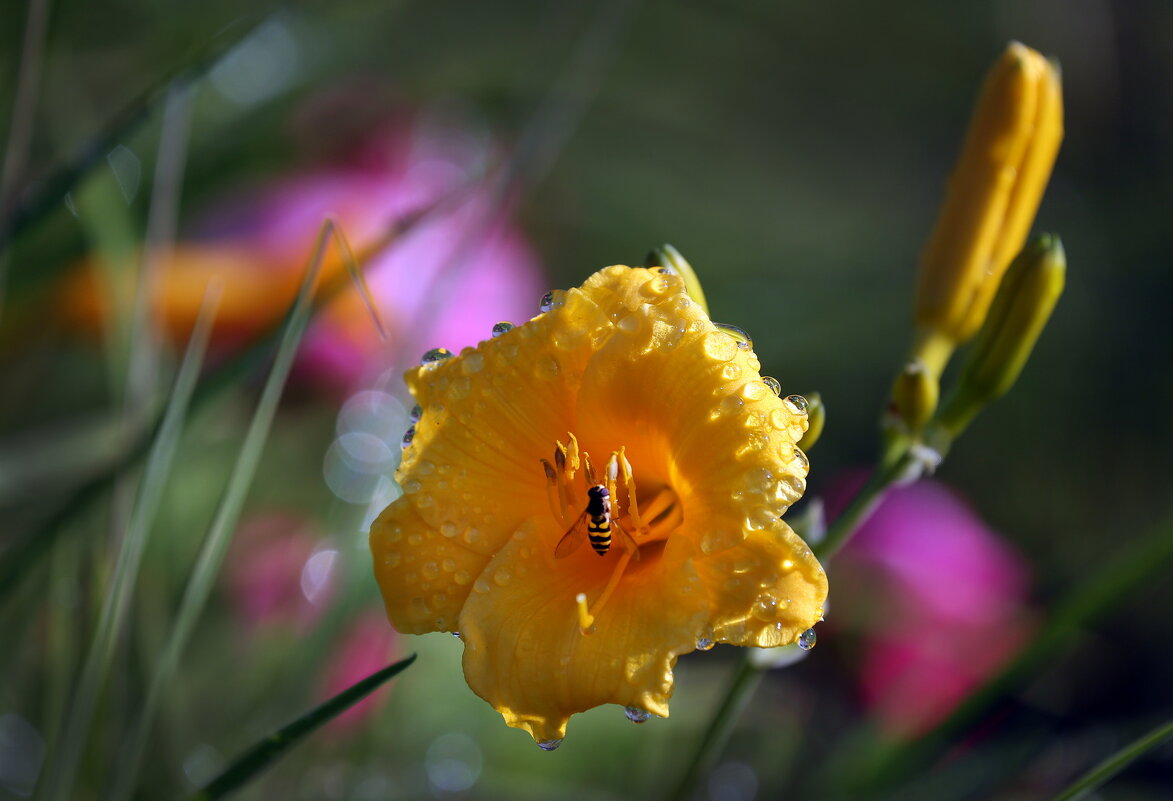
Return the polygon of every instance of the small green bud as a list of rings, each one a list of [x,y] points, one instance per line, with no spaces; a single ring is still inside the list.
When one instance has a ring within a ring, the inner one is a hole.
[[[689,297],[708,313],[708,308],[704,293],[698,276],[689,263],[676,248],[669,244],[664,244],[648,252],[644,262],[644,267],[663,267],[681,276],[684,281]]]
[[[826,418],[826,409],[819,392],[813,392],[802,396],[806,398],[808,426],[807,430],[798,443],[804,451],[809,451],[816,443],[824,429]]]
[[[908,363],[893,383],[890,398],[890,409],[892,414],[908,434],[914,434],[922,429],[936,410],[939,397],[939,384],[936,376],[932,374],[919,359]]]
[[[988,315],[967,357],[957,385],[941,412],[939,422],[955,437],[985,405],[1005,394],[1018,378],[1063,289],[1066,270],[1065,254],[1058,236],[1044,234],[1028,244],[1009,267],[994,298]]]

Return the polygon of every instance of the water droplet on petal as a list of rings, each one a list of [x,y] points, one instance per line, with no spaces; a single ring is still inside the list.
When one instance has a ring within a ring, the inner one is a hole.
[[[457,631],[453,631],[452,634],[457,640],[461,639],[461,633]]]
[[[401,448],[406,449],[412,444],[416,432],[414,425],[405,432],[401,441]]]
[[[790,395],[785,400],[786,404],[797,414],[803,414],[807,413],[808,407],[808,402],[802,395]]]
[[[492,327],[491,332],[492,337],[497,337],[513,329],[514,327],[513,323],[506,321],[502,321],[497,323]]]
[[[803,632],[798,638],[797,643],[800,648],[805,651],[810,651],[815,647],[817,640],[817,635],[814,629],[810,628]]]
[[[433,348],[425,353],[421,358],[421,364],[424,365],[432,364],[452,358],[454,354],[449,350],[445,348]]]
[[[770,376],[762,376],[761,380],[768,386],[775,396],[780,396],[781,388],[780,382],[776,379]]]
[[[419,421],[423,413],[423,409],[419,404],[415,404],[410,411],[409,418],[413,424]]]
[[[557,749],[562,744],[563,740],[562,738],[538,741],[538,747],[545,751],[552,751]]]
[[[712,649],[715,644],[714,640],[706,636],[701,636],[696,643],[696,649],[702,651],[707,651]]]
[[[627,719],[633,723],[640,724],[645,723],[649,718],[651,714],[647,711],[636,707],[628,706],[624,709]]]
[[[713,322],[714,326],[720,331],[735,339],[737,344],[738,349],[745,351],[752,350],[753,345],[752,340],[744,330],[736,326],[728,324]]]
[[[565,292],[561,290],[553,290],[544,294],[539,304],[540,312],[546,313],[565,304]]]

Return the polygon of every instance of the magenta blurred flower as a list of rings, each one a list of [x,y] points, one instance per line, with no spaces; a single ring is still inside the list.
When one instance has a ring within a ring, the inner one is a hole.
[[[282,512],[256,514],[242,522],[233,541],[225,566],[223,583],[239,618],[250,628],[268,625],[284,625],[299,628],[313,624],[333,595],[333,551],[320,548],[321,537],[307,521]]]
[[[937,481],[924,481],[891,491],[835,562],[838,593],[834,599],[834,620],[858,630],[863,642],[860,676],[863,699],[883,729],[896,736],[915,736],[940,722],[965,696],[1007,661],[1021,646],[1030,629],[1032,616],[1026,602],[1030,576],[1021,558],[952,491]],[[842,481],[827,497],[828,513],[833,517],[864,482],[861,475]]]
[[[398,650],[396,632],[390,628],[381,610],[361,613],[342,634],[332,649],[332,653],[323,671],[320,694],[324,700],[338,693],[394,661]],[[367,718],[389,697],[389,691],[385,688],[377,691],[349,709],[329,724],[327,729],[339,734],[349,733],[366,722]]]
[[[398,369],[435,345],[457,351],[489,337],[492,325],[500,320],[523,321],[537,313],[536,303],[546,288],[538,262],[524,235],[508,219],[508,203],[478,179],[495,153],[485,137],[453,121],[422,115],[387,122],[355,144],[346,161],[281,179],[238,194],[206,216],[197,230],[204,241],[243,243],[257,250],[269,264],[301,273],[323,221],[329,216],[336,220],[356,254],[368,251],[391,224],[443,200],[444,205],[368,260],[365,277],[388,333],[383,343],[357,292],[349,288],[324,311],[308,332],[299,357],[310,376],[352,387],[392,366]]]
[[[509,218],[509,200],[483,180],[485,167],[498,155],[485,137],[464,124],[425,115],[403,115],[365,127],[362,137],[348,143],[347,157],[239,190],[213,206],[187,238],[162,256],[152,295],[153,312],[173,337],[183,340],[192,328],[208,280],[216,276],[224,287],[213,337],[221,348],[230,347],[279,322],[295,295],[323,222],[332,217],[366,267],[365,276],[387,331],[383,342],[357,290],[347,286],[321,311],[308,331],[299,356],[299,376],[347,391],[393,368],[397,371],[435,345],[455,351],[489,337],[495,322],[529,320],[546,288],[533,250]],[[112,307],[92,262],[84,262],[64,284],[61,311],[75,326],[95,334],[106,325]],[[441,205],[387,244],[382,235],[407,217],[443,201]],[[327,251],[322,268],[322,281],[344,275],[344,261],[334,246]],[[323,132],[348,110],[335,108],[333,117],[320,118],[315,132]]]

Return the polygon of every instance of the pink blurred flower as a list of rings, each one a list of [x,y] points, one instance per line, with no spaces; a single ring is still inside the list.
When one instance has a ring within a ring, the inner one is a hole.
[[[398,652],[396,632],[388,625],[382,610],[365,612],[355,619],[333,647],[332,654],[323,671],[320,694],[324,701],[394,661]],[[388,688],[383,687],[343,713],[330,723],[327,729],[339,734],[349,733],[365,723],[367,719],[389,696]]]
[[[403,115],[369,126],[361,139],[350,144],[347,158],[285,175],[234,193],[214,205],[195,226],[191,236],[164,256],[152,299],[155,314],[175,338],[187,337],[209,278],[218,276],[225,288],[214,334],[220,345],[232,345],[275,323],[290,305],[324,220],[334,218],[356,254],[366,257],[365,277],[386,328],[387,340],[382,341],[357,289],[348,286],[315,318],[299,354],[299,376],[348,390],[439,345],[455,351],[489,337],[492,325],[501,320],[521,322],[536,314],[538,300],[546,288],[533,249],[508,217],[510,204],[478,178],[496,153],[485,136],[460,123],[422,115]],[[92,265],[85,265],[65,286],[61,305],[67,318],[92,332],[105,325],[111,305],[95,279]],[[390,227],[444,199],[445,203],[384,247],[381,237]],[[344,262],[332,246],[323,263],[323,279],[344,273]]]
[[[321,537],[307,521],[282,512],[271,512],[252,516],[241,524],[231,546],[223,576],[225,589],[240,619],[250,628],[271,625],[285,625],[300,628],[312,625],[333,595],[331,551],[318,550]]]
[[[1031,616],[1026,600],[1030,580],[1023,560],[954,493],[941,483],[927,480],[891,491],[836,561],[834,619],[858,630],[863,643],[860,677],[863,700],[882,727],[894,736],[915,736],[933,727],[952,711],[960,701],[1016,653],[1031,629]],[[861,475],[841,482],[827,497],[828,513],[833,517],[864,481]]]

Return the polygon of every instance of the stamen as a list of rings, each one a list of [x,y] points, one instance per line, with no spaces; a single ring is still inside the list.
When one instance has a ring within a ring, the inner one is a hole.
[[[620,499],[617,493],[617,485],[618,469],[617,454],[613,452],[607,464],[606,473],[606,484],[610,497],[613,517],[619,517],[621,513],[620,508]]]
[[[577,612],[580,631],[584,636],[593,633],[594,629],[594,618],[588,610],[587,601],[587,597],[585,593],[578,593],[576,597]]]
[[[628,500],[628,512],[637,531],[642,536],[648,530],[640,515],[635,484],[632,467],[625,454],[625,446],[621,446],[617,454],[618,467],[621,467]]]
[[[609,599],[613,594],[624,572],[626,567],[631,560],[633,554],[629,551],[625,551],[621,557],[606,586],[590,613],[592,622],[601,611]],[[583,597],[585,602],[585,594]]]
[[[577,444],[573,434],[569,434],[570,440],[573,451],[573,459],[568,448],[558,440],[556,444],[556,462],[558,466],[558,475],[559,497],[563,518],[569,520],[567,510],[576,506],[581,502],[581,497],[576,498],[571,485],[573,474],[578,466]]]
[[[558,480],[554,467],[546,460],[541,459],[547,479],[546,490],[547,500],[552,515],[565,529],[571,524],[567,518],[565,504],[559,504],[561,497],[557,490]]]
[[[594,487],[597,483],[595,479],[593,468],[589,455],[586,451],[582,451],[583,467],[588,487]]]
[[[572,433],[568,431],[568,442],[566,448],[566,458],[569,466],[570,476],[572,479],[574,473],[580,469],[580,451],[576,436]]]

